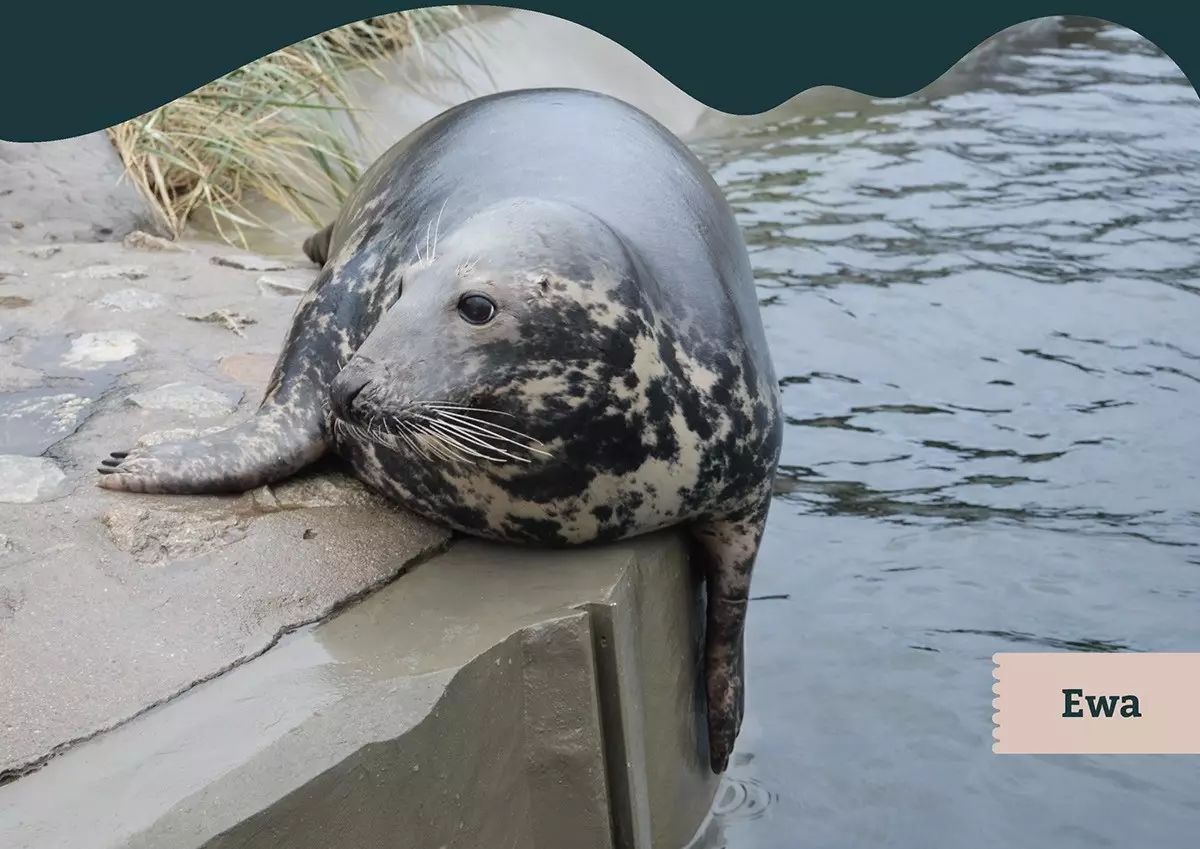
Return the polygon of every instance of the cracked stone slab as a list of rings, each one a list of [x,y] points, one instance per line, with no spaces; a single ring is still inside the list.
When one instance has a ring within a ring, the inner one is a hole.
[[[211,418],[228,414],[236,408],[236,401],[225,395],[204,386],[179,382],[173,382],[148,391],[131,394],[127,399],[129,403],[147,410],[163,410],[179,412],[198,418]]]
[[[159,308],[166,304],[166,299],[161,295],[141,289],[133,288],[124,288],[106,294],[94,301],[94,305],[103,308],[123,312],[132,312]]]
[[[57,393],[52,390],[44,390],[33,394],[10,396],[12,400],[7,403],[0,395],[0,415],[5,418],[6,427],[0,434],[0,445],[9,445],[21,441],[29,442],[32,436],[44,448],[73,432],[86,415],[92,399],[72,393]],[[23,441],[17,436],[25,436]]]
[[[196,557],[222,548],[243,538],[249,526],[249,518],[224,510],[181,510],[168,507],[152,508],[141,506],[121,506],[110,511],[100,518],[115,546],[144,563],[154,565],[167,561]]]
[[[369,489],[354,477],[343,472],[333,472],[318,476],[299,476],[262,489],[269,489],[274,502],[282,509],[347,506],[367,509],[386,510],[389,502]]]
[[[58,276],[64,279],[102,280],[120,279],[131,280],[137,280],[147,277],[149,273],[148,268],[144,265],[127,265],[121,266],[93,265],[81,269],[62,272]]]
[[[12,263],[6,262],[0,262],[0,280],[7,278],[16,278],[25,277],[26,273],[18,266]]]
[[[239,353],[222,358],[219,365],[220,372],[241,384],[261,390],[265,390],[279,357],[277,353]]]
[[[30,258],[28,244],[0,245],[0,262],[19,268],[26,276],[0,279],[2,294],[30,297],[33,305],[3,312],[0,348],[0,774],[20,772],[262,652],[281,634],[320,618],[391,580],[447,543],[449,532],[381,501],[332,465],[271,487],[271,496],[158,496],[111,492],[97,486],[96,464],[110,452],[212,432],[257,404],[292,317],[289,302],[261,297],[252,273],[220,272],[209,257],[226,249],[194,241],[186,251],[153,250],[110,242],[61,243],[43,258]],[[204,316],[222,308],[256,319],[240,336],[179,317],[180,312]],[[102,276],[62,279],[57,275],[88,268],[121,269],[135,263],[148,271],[136,284]]]
[[[261,293],[266,296],[293,297],[304,295],[312,284],[313,278],[311,274],[304,275],[298,273],[290,276],[274,275],[264,275],[258,278],[257,284]]]
[[[21,252],[37,259],[47,259],[61,252],[62,248],[57,245],[43,245],[25,249]]]
[[[107,364],[125,360],[137,354],[142,340],[137,334],[131,331],[105,331],[99,332],[83,333],[71,341],[70,347],[63,359],[63,365],[74,368],[93,369]]]
[[[269,512],[252,509],[245,498],[121,497],[95,487],[83,487],[72,496],[68,508],[21,515],[10,509],[0,519],[0,531],[23,562],[37,565],[33,573],[23,575],[19,567],[0,568],[0,596],[9,600],[0,625],[4,646],[0,662],[0,774],[24,771],[69,744],[115,725],[267,649],[284,631],[325,617],[344,602],[393,579],[411,563],[444,546],[449,533],[406,512],[385,507],[337,506]]]
[[[53,461],[49,459],[14,455],[0,455],[0,503],[16,504],[29,503],[47,500],[55,495],[60,485],[65,479],[65,475]]]

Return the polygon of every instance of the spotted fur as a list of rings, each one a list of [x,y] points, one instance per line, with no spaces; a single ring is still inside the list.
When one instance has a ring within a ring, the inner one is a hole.
[[[197,441],[144,449],[107,460],[101,485],[139,491],[200,492],[244,490],[289,475],[331,447],[372,487],[419,513],[466,533],[507,542],[557,546],[621,539],[670,526],[689,526],[707,576],[706,668],[711,760],[714,771],[724,770],[742,718],[742,637],[750,576],[765,521],[781,435],[779,402],[743,241],[725,200],[701,164],[659,124],[617,100],[581,91],[541,90],[492,96],[454,108],[415,131],[369,169],[336,222],[305,242],[305,252],[325,267],[300,306],[262,406],[250,423]],[[456,312],[460,297],[481,292],[497,305],[496,317],[481,326],[465,322]]]

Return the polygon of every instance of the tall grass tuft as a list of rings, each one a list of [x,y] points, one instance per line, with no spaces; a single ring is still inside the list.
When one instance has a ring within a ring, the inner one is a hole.
[[[245,247],[247,230],[269,226],[248,208],[247,199],[257,195],[295,217],[320,226],[316,210],[338,205],[358,177],[358,165],[345,130],[347,117],[353,125],[354,109],[346,72],[370,65],[398,48],[421,47],[424,39],[465,22],[464,14],[455,5],[396,13],[356,22],[291,45],[230,73],[181,98],[107,130],[131,180],[151,204],[172,236],[178,236],[191,215],[202,209],[209,214],[221,239]]]

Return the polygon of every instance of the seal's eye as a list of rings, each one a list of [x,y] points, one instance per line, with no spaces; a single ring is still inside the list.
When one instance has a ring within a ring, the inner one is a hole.
[[[489,297],[479,294],[467,294],[462,297],[458,304],[458,311],[464,320],[472,324],[480,325],[489,322],[496,314],[496,305]]]

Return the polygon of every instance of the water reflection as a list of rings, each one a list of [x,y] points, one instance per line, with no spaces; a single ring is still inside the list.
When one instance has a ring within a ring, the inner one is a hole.
[[[1200,806],[1188,790],[1200,775],[1195,759],[998,757],[991,754],[992,652],[1197,650],[1195,593],[1200,584],[1199,450],[1194,434],[1200,406],[1200,110],[1197,95],[1172,62],[1131,32],[1070,18],[1051,39],[998,53],[944,78],[932,92],[822,117],[785,113],[697,147],[732,201],[747,234],[787,414],[784,458],[755,588],[749,635],[749,711],[730,785],[761,788],[772,803],[753,818],[717,812],[699,845],[749,847],[1186,845],[1200,820]]]

